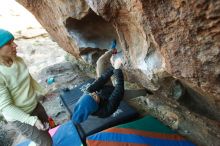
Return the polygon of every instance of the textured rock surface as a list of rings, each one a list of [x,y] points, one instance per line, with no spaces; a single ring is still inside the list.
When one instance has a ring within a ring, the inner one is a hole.
[[[179,79],[186,87],[187,93],[190,97],[188,102],[184,102],[186,107],[194,112],[199,113],[199,116],[205,116],[211,119],[220,121],[220,25],[220,1],[192,0],[154,0],[91,0],[77,0],[73,1],[69,0],[56,0],[52,1],[48,0],[16,0],[34,14],[38,20],[61,47],[68,52],[77,57],[80,57],[80,51],[86,48],[91,48],[108,49],[112,39],[116,37],[118,44],[118,48],[123,51],[126,62],[124,68],[125,76],[129,81],[136,82],[142,85],[153,92],[160,91],[161,85],[166,82],[165,77],[170,76]],[[204,144],[212,144],[203,142],[195,137],[194,138],[196,142]],[[199,105],[197,109],[191,108],[195,105]],[[178,106],[180,101],[173,101]],[[162,95],[160,100],[166,100]],[[188,108],[186,103],[192,104]],[[168,95],[168,90],[164,93]],[[181,108],[185,113],[184,108]]]
[[[120,41],[124,44],[123,49],[127,57],[130,69],[139,69],[146,75],[146,79],[157,79],[151,76],[161,69],[167,71],[174,77],[182,79],[193,88],[202,94],[206,96],[205,102],[209,103],[209,106],[213,112],[218,117],[220,117],[220,98],[220,83],[219,79],[220,67],[220,43],[219,39],[220,31],[220,2],[218,1],[168,1],[162,1],[158,0],[154,1],[143,1],[139,0],[123,1],[115,1],[110,3],[110,1],[88,1],[90,6],[95,12],[114,23],[120,36]],[[150,83],[146,83],[145,86]]]
[[[210,145],[217,146],[219,145],[220,139],[218,123],[214,123],[210,120],[204,117],[199,119],[197,114],[191,112],[181,105],[177,106],[176,105],[171,99],[164,97],[162,97],[166,99],[166,103],[157,96],[148,96],[144,97],[139,97],[133,100],[132,103],[137,105],[135,106],[144,107],[142,110],[147,112],[150,113],[158,118],[162,121],[167,125],[168,125],[177,131],[184,136],[195,142],[199,145],[203,145],[208,146]],[[201,128],[202,130],[204,132],[201,132]],[[195,140],[196,137],[196,142]]]

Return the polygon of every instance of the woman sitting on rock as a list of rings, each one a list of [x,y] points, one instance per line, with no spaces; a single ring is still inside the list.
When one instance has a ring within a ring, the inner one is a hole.
[[[45,127],[43,123],[48,123],[48,117],[42,105],[37,101],[37,96],[38,98],[42,92],[43,94],[43,89],[31,76],[22,58],[18,57],[16,51],[17,45],[14,41],[14,36],[9,32],[3,29],[0,29],[0,111],[8,122],[12,124],[22,135],[29,139],[30,139],[40,146],[52,146],[52,140]]]

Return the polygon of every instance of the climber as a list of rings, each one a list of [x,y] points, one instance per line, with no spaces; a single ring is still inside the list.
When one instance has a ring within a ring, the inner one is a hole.
[[[121,54],[117,53],[116,46],[116,41],[113,41],[111,47],[110,51],[108,51],[99,58],[97,62],[97,80],[92,83],[87,89],[87,92],[82,96],[81,96],[74,109],[74,113],[72,117],[72,121],[76,124],[78,124],[86,120],[90,114],[96,116],[103,118],[107,117],[114,113],[118,108],[119,105],[121,101],[124,97],[128,98],[132,98],[143,95],[146,95],[146,91],[145,89],[135,90],[125,90],[124,92],[124,79],[123,74],[121,68],[123,60]],[[113,90],[109,91],[108,87],[113,87]],[[112,83],[110,79],[110,77],[112,79]],[[125,92],[126,96],[123,96]]]
[[[111,59],[112,66],[108,69],[96,80],[87,88],[87,92],[82,95],[76,104],[75,108],[74,109],[74,113],[72,117],[72,121],[76,124],[78,124],[86,120],[90,114],[103,118],[107,117],[114,113],[117,110],[120,103],[123,97],[124,91],[124,83],[122,70],[120,69],[122,62],[123,61],[119,58],[114,59],[114,55]],[[116,83],[114,89],[110,91],[111,90],[106,89],[104,85],[106,84],[112,75],[116,76],[115,77]]]
[[[52,146],[52,140],[48,132],[48,117],[45,110],[42,105],[38,102],[37,98],[40,97],[43,92],[43,88],[32,78],[27,68],[27,67],[22,58],[18,57],[16,51],[17,45],[14,41],[14,37],[11,33],[4,29],[0,29],[0,111],[8,122],[20,132],[24,136],[29,139],[30,139],[40,146]]]

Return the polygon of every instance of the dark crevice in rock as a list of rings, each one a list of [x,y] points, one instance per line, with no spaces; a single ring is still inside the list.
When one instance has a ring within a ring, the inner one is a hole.
[[[96,63],[100,56],[106,52],[108,50],[106,49],[92,48],[88,47],[86,48],[80,48],[80,55],[84,60],[85,62],[94,66],[95,68],[96,64]]]
[[[206,117],[213,120],[220,120],[216,115],[214,111],[213,109],[212,111],[211,105],[204,99],[207,98],[203,96],[185,84],[182,83],[178,80],[174,80],[172,83],[170,90],[170,96],[176,100],[180,103],[180,105],[187,107],[189,110],[198,114]]]
[[[78,47],[81,48],[88,48],[86,47],[94,48],[109,49],[111,45],[111,41],[114,39],[118,40],[118,37],[116,31],[111,23],[110,23],[106,21],[101,17],[97,15],[91,10],[90,11],[85,17],[80,20],[74,19],[70,17],[66,20],[66,27],[68,31],[73,38],[76,42]],[[119,43],[117,47],[120,48]]]

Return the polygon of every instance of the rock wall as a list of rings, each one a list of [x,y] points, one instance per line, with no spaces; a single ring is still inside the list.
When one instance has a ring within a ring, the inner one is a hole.
[[[166,71],[176,78],[181,79],[187,84],[206,97],[206,101],[213,112],[218,117],[220,117],[220,82],[219,78],[220,70],[220,43],[219,39],[220,35],[220,1],[180,1],[172,0],[164,1],[160,0],[150,1],[133,0],[129,1],[115,1],[111,2],[106,0],[98,2],[99,1],[88,1],[88,3],[93,10],[107,20],[114,23],[119,34],[120,41],[123,45],[123,50],[126,55],[129,68],[136,69],[140,69],[145,75],[145,79],[154,80],[158,79],[152,75],[158,75],[158,71]],[[144,87],[148,87],[149,82],[145,82]],[[156,85],[154,89],[159,86]]]
[[[172,77],[171,80],[178,79],[183,85],[181,90],[187,92],[187,96],[182,96],[183,100],[176,100],[175,105],[181,104],[185,106],[202,117],[204,116],[216,121],[220,121],[220,23],[220,1],[192,0],[101,0],[77,0],[73,1],[69,0],[16,0],[29,10],[62,48],[79,59],[81,50],[89,49],[94,53],[94,49],[108,49],[112,39],[117,39],[118,45],[118,50],[123,52],[125,61],[123,69],[127,80],[138,83],[153,92],[158,92],[162,88],[167,89],[164,96],[168,97],[172,87],[172,83],[165,87],[167,77]],[[198,139],[194,138],[197,143],[204,144],[208,144]],[[193,108],[195,104],[197,108]],[[161,100],[166,100],[161,97]]]

